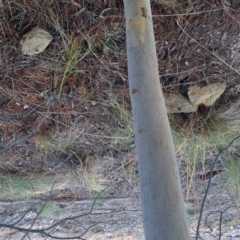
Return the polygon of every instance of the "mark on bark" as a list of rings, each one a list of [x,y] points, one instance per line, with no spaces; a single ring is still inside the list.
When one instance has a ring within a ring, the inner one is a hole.
[[[140,129],[139,132],[139,133],[143,132],[144,129]]]
[[[146,19],[141,16],[143,15],[136,15],[135,17],[130,19],[127,23],[127,31],[130,33],[131,37],[131,41],[134,47],[135,47],[139,46],[143,44],[145,40],[146,22],[145,23]]]
[[[138,91],[138,89],[134,89],[134,87],[131,92],[133,94],[137,93]]]
[[[148,14],[147,16],[147,9],[143,7],[141,8],[142,12],[142,16],[146,18],[147,18]]]

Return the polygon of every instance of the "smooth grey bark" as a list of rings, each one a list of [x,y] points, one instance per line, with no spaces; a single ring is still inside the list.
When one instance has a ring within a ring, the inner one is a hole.
[[[174,150],[174,146],[162,91],[159,80],[159,76],[152,20],[150,4],[150,0],[124,0],[126,20],[127,51],[128,63],[129,85],[130,91],[135,133],[137,146],[137,153],[139,170],[141,194],[145,236],[146,240],[185,240],[190,239],[190,234],[184,202],[181,187],[177,163]]]

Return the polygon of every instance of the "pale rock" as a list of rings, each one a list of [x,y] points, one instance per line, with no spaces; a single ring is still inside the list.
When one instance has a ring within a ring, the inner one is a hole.
[[[153,1],[167,8],[174,7],[177,3],[177,1],[175,0],[155,0]]]
[[[190,101],[180,94],[178,93],[164,93],[165,102],[168,114],[169,113],[179,113],[183,112],[185,113],[192,112],[196,112],[197,110],[197,106],[194,106]]]
[[[34,55],[43,52],[49,44],[53,38],[48,32],[43,29],[39,28],[40,27],[35,27],[29,32],[24,35],[23,36],[20,42],[22,53],[25,55]]]
[[[206,106],[212,106],[215,102],[225,90],[226,88],[226,83],[214,83],[203,87],[199,86],[193,86],[189,87],[188,91],[188,95],[190,100],[195,106],[200,106],[198,105],[202,104]]]
[[[240,102],[239,100],[234,103],[232,103],[230,102],[225,105],[222,105],[217,111],[214,115],[214,119],[215,118],[219,120],[223,120],[226,126],[227,127],[233,131],[239,132],[240,130]]]

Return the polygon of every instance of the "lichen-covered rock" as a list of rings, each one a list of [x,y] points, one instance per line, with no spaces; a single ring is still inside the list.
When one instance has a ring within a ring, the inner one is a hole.
[[[183,112],[185,113],[192,112],[196,112],[197,110],[197,106],[194,106],[190,101],[180,94],[178,93],[172,93],[166,94],[165,92],[164,96],[167,110],[168,113],[179,113]]]
[[[29,32],[24,35],[23,36],[20,42],[22,53],[25,55],[34,55],[43,52],[49,44],[53,38],[51,34],[46,31],[45,30],[38,27],[35,27]]]
[[[225,90],[226,88],[226,83],[214,83],[203,87],[199,86],[193,86],[189,87],[188,91],[188,95],[191,102],[196,106],[198,106],[202,104],[206,106],[212,106],[215,102]]]
[[[221,106],[214,115],[214,119],[215,118],[219,120],[223,120],[224,121],[226,126],[233,131],[240,131],[240,103],[239,99],[234,103],[229,103],[225,106]]]
[[[166,8],[170,8],[176,6],[177,5],[177,1],[175,0],[155,0],[153,1],[161,5]]]

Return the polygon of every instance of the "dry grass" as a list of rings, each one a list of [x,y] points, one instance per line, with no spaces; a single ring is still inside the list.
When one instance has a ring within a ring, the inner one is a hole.
[[[181,177],[184,183],[185,195],[186,200],[191,199],[195,193],[198,194],[198,189],[195,187],[200,184],[199,181],[205,181],[209,179],[208,175],[209,175],[212,165],[218,153],[228,145],[235,137],[239,136],[239,131],[234,131],[229,128],[225,121],[212,117],[207,118],[202,118],[200,123],[193,121],[182,128],[178,123],[182,121],[174,122],[173,121],[177,119],[172,118],[172,128],[177,158],[178,159]],[[238,164],[236,158],[233,162],[228,152],[232,149],[238,148],[240,141],[238,140],[233,143],[231,148],[223,153],[218,161],[217,161],[213,170],[217,175],[223,171],[227,173],[223,176],[227,176],[228,180],[224,177],[223,179],[220,178],[218,183],[225,187],[229,193],[236,195],[236,189],[238,192],[239,186]]]
[[[5,201],[10,199],[13,200],[24,200],[34,198],[43,198],[46,194],[51,194],[53,188],[54,192],[58,192],[65,189],[70,186],[70,182],[73,190],[77,188],[76,182],[74,185],[72,176],[69,174],[65,176],[64,180],[57,176],[47,176],[34,174],[31,176],[23,177],[6,175],[1,178],[1,184],[0,186],[1,190],[0,197],[1,201]],[[53,199],[60,196],[53,195],[52,197]]]

